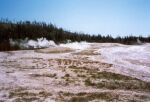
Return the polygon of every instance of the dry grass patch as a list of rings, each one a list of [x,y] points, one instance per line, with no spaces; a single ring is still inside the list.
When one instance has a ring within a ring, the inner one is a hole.
[[[68,101],[71,102],[87,102],[95,100],[100,100],[98,101],[103,100],[104,100],[108,102],[112,101],[116,101],[119,100],[119,95],[117,95],[112,93],[106,92],[102,92],[104,93],[93,93],[81,94],[83,93],[76,94],[78,95],[73,97]]]
[[[101,101],[113,102],[112,101],[114,102],[115,100],[115,102],[119,100],[120,100],[120,99],[119,95],[114,93],[108,92],[94,92],[90,93],[82,92],[76,94],[72,93],[66,93],[68,92],[64,93],[63,92],[61,93],[65,100],[65,102],[88,102],[92,101],[96,102],[93,100],[98,100],[98,102]]]
[[[43,102],[41,101],[47,98],[47,97],[52,96],[52,94],[48,92],[44,91],[34,92],[35,91],[30,91],[23,89],[19,88],[21,89],[17,89],[11,90],[9,93],[9,97],[8,95],[9,99],[13,99],[14,101],[15,102],[30,102],[34,101]]]
[[[105,102],[144,102],[150,99],[147,95],[142,95],[138,94],[140,95],[136,94],[135,95],[133,94],[126,94],[126,91],[123,92],[125,93],[114,92],[116,91],[112,92],[114,91],[111,91],[107,92],[88,92],[90,93],[85,92],[81,92],[74,94],[76,93],[63,92],[59,93],[61,97],[64,101],[65,102],[102,102],[100,101]]]
[[[132,78],[132,77],[119,74],[109,72],[105,72],[105,71],[103,72],[91,73],[91,77],[86,79],[85,81],[85,85],[88,86],[90,86],[98,88],[116,89],[121,89],[132,90],[130,89],[143,90],[150,91],[150,84],[149,82],[145,82],[141,80],[134,78]],[[98,82],[95,82],[95,80],[99,80]],[[106,79],[104,80],[100,80],[101,79]]]
[[[48,77],[52,78],[58,76],[54,73],[55,74],[46,73],[48,74],[45,73],[43,74],[32,74],[29,76],[36,77]]]
[[[63,80],[64,80],[66,85],[68,85],[72,83],[74,84],[76,82],[77,78],[73,77],[69,74],[66,73],[63,77],[60,78]]]

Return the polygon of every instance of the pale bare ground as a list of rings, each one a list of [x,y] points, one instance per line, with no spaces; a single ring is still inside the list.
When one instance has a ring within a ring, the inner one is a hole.
[[[63,47],[56,47],[58,46],[54,47],[42,49],[35,50],[36,52],[43,53],[63,53],[72,52],[74,50],[69,48]]]
[[[103,47],[109,47],[111,44],[101,44],[95,43],[90,45],[91,47],[81,51],[80,50],[74,51],[76,50],[65,50],[62,48],[59,49],[59,47],[55,48],[50,51],[47,48],[46,51],[43,49],[38,51],[30,50],[17,51],[5,52],[0,52],[0,101],[9,102],[69,102],[150,102],[150,83],[145,81],[143,78],[136,76],[141,72],[137,72],[134,74],[121,72],[120,70],[118,71],[113,64],[106,63],[100,54],[97,50]],[[119,44],[114,44],[110,46],[119,46]]]

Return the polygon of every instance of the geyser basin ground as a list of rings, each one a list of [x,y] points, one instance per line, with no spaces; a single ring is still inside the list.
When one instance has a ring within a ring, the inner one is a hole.
[[[25,101],[32,102],[30,101],[51,102],[84,102],[93,101],[91,102],[100,101],[108,102],[113,101],[124,101],[126,102],[131,101],[142,102],[146,102],[150,101],[150,75],[149,71],[150,67],[149,58],[149,44],[145,45],[131,45],[133,46],[119,44],[103,43],[88,43],[80,44],[85,47],[79,47],[80,43],[73,43],[73,46],[69,45],[62,45],[71,51],[64,52],[62,47],[57,47],[42,49],[38,51],[30,50],[15,51],[5,52],[0,52],[0,100],[8,102],[13,101],[13,102],[20,101]]]

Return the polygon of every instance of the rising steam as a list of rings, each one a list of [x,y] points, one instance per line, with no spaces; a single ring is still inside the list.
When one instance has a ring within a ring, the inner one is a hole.
[[[53,42],[55,41],[47,40],[48,39],[41,37],[43,38],[37,38],[37,40],[31,40],[30,38],[30,40],[27,38],[26,38],[22,40],[23,39],[16,40],[10,39],[9,41],[11,46],[18,46],[22,49],[38,48],[44,48],[56,46],[57,45]]]

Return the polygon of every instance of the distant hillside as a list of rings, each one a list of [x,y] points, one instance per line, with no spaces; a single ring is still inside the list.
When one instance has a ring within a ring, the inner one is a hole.
[[[66,40],[76,41],[80,41],[97,42],[108,42],[117,43],[130,44],[134,44],[137,42],[137,38],[138,39],[143,42],[150,42],[150,37],[147,38],[141,37],[128,36],[121,38],[123,37],[120,37],[114,38],[109,35],[104,36],[98,35],[92,35],[81,33],[67,31],[62,28],[59,28],[52,24],[46,24],[45,22],[41,22],[33,21],[34,22],[27,21],[23,21],[13,22],[6,19],[0,21],[0,51],[9,50],[14,50],[19,49],[17,46],[12,48],[9,43],[9,40],[10,38],[15,40],[16,39],[23,39],[27,38],[31,39],[35,39],[43,37],[47,38],[48,40],[52,40],[56,42],[54,43],[62,43],[68,41]]]

